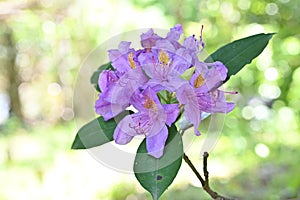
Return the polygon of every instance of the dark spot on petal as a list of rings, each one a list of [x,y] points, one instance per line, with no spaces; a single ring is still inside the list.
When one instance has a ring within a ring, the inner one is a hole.
[[[162,180],[163,177],[159,175],[157,176],[157,180]]]

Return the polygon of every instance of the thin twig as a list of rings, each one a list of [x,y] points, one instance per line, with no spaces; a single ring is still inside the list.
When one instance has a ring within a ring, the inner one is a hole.
[[[209,186],[209,173],[207,169],[207,159],[209,155],[207,152],[204,152],[203,157],[204,158],[203,163],[203,169],[205,180],[206,185]]]
[[[235,200],[230,198],[224,197],[220,195],[216,192],[211,189],[209,185],[209,173],[207,169],[207,161],[209,156],[208,152],[204,152],[203,157],[203,166],[204,180],[193,164],[185,153],[183,154],[183,158],[188,165],[192,170],[199,180],[200,181],[203,188],[213,199],[218,200]],[[183,133],[188,129],[183,129],[179,131],[181,135],[185,134]]]
[[[189,166],[200,181],[203,187],[204,184],[205,186],[205,181],[201,176],[200,174],[192,163],[189,159],[187,155],[184,153],[183,156],[183,158],[185,161]]]
[[[203,166],[204,180],[202,177],[195,167],[184,152],[183,157],[183,158],[188,165],[192,170],[199,180],[200,181],[203,188],[213,199],[218,200],[234,200],[220,195],[216,192],[211,189],[209,185],[209,173],[207,169],[207,161],[209,154],[206,152],[204,152],[203,157]]]

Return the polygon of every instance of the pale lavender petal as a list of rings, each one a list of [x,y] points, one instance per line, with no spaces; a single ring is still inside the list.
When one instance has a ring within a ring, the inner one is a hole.
[[[149,29],[146,33],[141,34],[141,43],[142,47],[147,48],[151,48],[155,45],[158,40],[162,39],[162,38],[153,32],[153,29]]]
[[[155,46],[153,48],[158,50],[162,50],[167,52],[170,53],[175,53],[176,50],[173,44],[168,40],[161,40],[157,41]]]
[[[231,112],[234,108],[235,107],[234,103],[230,102],[226,102],[226,97],[225,99],[224,92],[219,90],[218,90],[216,91],[215,92],[217,96],[216,103],[216,104],[214,108],[211,110],[214,112],[227,113]]]
[[[129,52],[129,49],[131,42],[121,41],[123,42],[120,42],[119,46],[118,44],[118,49],[121,54],[125,54]]]
[[[198,43],[194,36],[189,36],[191,37],[186,38],[183,43],[183,45],[184,47],[192,52],[196,52],[195,53],[197,52],[199,48]]]
[[[149,108],[146,108],[145,105],[146,101],[150,99],[154,101],[156,107],[160,106],[160,102],[157,96],[157,95],[156,91],[152,88],[148,86],[145,89],[141,88],[134,93],[131,97],[130,102],[137,110],[144,112],[148,112]]]
[[[126,42],[124,41],[119,44],[118,49],[116,49],[108,50],[108,53],[109,59],[112,63],[112,66],[117,70],[120,72],[126,72],[130,70],[131,68],[130,64],[128,60],[128,53],[130,52],[134,52],[134,49],[129,49],[131,42]]]
[[[149,87],[145,89],[143,93],[143,95],[144,95],[148,98],[152,99],[156,104],[160,104],[160,101],[158,97],[157,98],[157,93],[153,90],[151,90],[153,89]]]
[[[132,114],[134,115],[128,115],[123,118],[118,124],[114,132],[114,139],[117,144],[126,144],[131,141],[132,138],[138,134],[134,128],[136,124],[135,120],[134,122],[134,116],[137,114]]]
[[[177,24],[172,28],[171,28],[169,33],[167,35],[167,39],[170,40],[179,40],[180,37],[183,31],[182,28],[181,24]]]
[[[197,100],[197,98],[193,88],[192,89],[192,85],[191,87],[187,81],[185,84],[184,84],[176,90],[176,96],[178,100],[181,104],[186,104],[190,102],[188,101]]]
[[[191,122],[194,126],[194,129],[195,135],[199,136],[200,134],[199,130],[198,130],[201,120],[201,112],[198,107],[196,103],[192,103],[190,104],[186,104],[184,107],[184,111],[186,119]]]
[[[113,67],[118,71],[123,73],[128,71],[132,68],[131,67],[128,60],[127,55],[128,54],[123,55],[117,50],[109,50],[108,52],[109,58],[111,62]]]
[[[100,99],[100,95],[99,94],[99,99],[96,100],[95,107],[95,112],[100,115],[103,116],[104,120],[106,121],[116,116],[123,111],[124,111],[124,107],[122,105],[118,104],[113,104],[109,102],[105,101],[101,98]]]
[[[102,93],[103,92],[107,89],[107,88],[109,81],[109,74],[108,70],[104,70],[104,72],[103,70],[99,76],[98,81],[98,85]]]
[[[150,79],[146,84],[145,86],[147,87],[151,87],[155,92],[158,92],[164,90],[168,90],[165,86],[161,85],[161,81],[159,80],[154,79]]]
[[[219,61],[217,61],[213,63],[212,62],[212,66],[216,68],[216,69],[219,73],[220,78],[221,80],[225,80],[227,76],[228,70],[226,66],[221,62]]]
[[[168,137],[168,130],[166,126],[165,126],[156,134],[146,138],[146,145],[148,153],[149,154],[156,158],[160,158],[163,154],[165,144]]]
[[[132,116],[130,115],[128,115],[122,119],[118,124],[114,132],[114,136],[113,134],[114,139],[117,144],[126,144],[130,142],[135,135],[137,135],[135,130],[131,127],[136,123],[132,120]]]
[[[184,104],[184,110],[186,119],[191,122],[194,126],[195,133],[196,135],[200,135],[200,134],[199,130],[198,130],[201,119],[201,112],[198,104],[198,100],[193,88],[188,84],[185,84],[176,91],[176,95],[178,100],[181,104]]]
[[[157,77],[157,72],[155,72],[155,67],[153,63],[146,63],[148,64],[144,64],[142,65],[143,69],[147,75],[148,76],[151,78],[155,77],[156,75]]]
[[[142,86],[148,81],[148,78],[145,76],[140,68],[136,68],[138,69],[128,71],[128,72],[123,75],[118,81],[112,91],[112,97],[111,102],[116,103],[125,102],[122,104],[129,103],[131,97],[134,93],[137,90]]]
[[[168,75],[162,79],[158,77],[155,77],[149,80],[146,85],[152,87],[154,91],[158,92],[162,90],[167,90],[171,92],[173,92],[175,91],[183,85],[187,83],[187,81],[176,76],[170,74]]]
[[[214,63],[205,63],[206,65],[210,67],[210,68],[205,69],[204,67],[203,69],[203,63],[197,63],[195,73],[191,78],[190,81],[191,85],[194,85],[194,82],[200,74],[204,78],[204,82],[200,87],[196,88],[197,92],[201,92],[203,93],[214,90],[221,85],[226,78],[227,76],[227,68],[220,62],[216,62]]]
[[[177,118],[180,111],[179,106],[178,104],[163,104],[163,109],[164,107],[165,112],[167,115],[166,122],[165,122],[168,126],[172,126],[171,125]]]
[[[186,49],[182,48],[181,48],[177,50],[174,57],[173,58],[172,66],[172,70],[176,71],[177,73],[181,74],[191,66],[192,66],[192,58],[190,54]]]
[[[98,84],[101,91],[101,92],[105,92],[108,88],[111,85],[118,80],[118,77],[117,76],[113,71],[109,70],[104,70],[104,72],[103,70],[99,76],[98,83]]]
[[[234,109],[234,103],[228,102],[227,103],[223,92],[219,90],[215,90],[215,91],[206,94],[202,94],[202,95],[198,97],[198,105],[199,105],[201,110],[205,112],[214,113],[218,113],[216,112],[223,113],[227,113]]]
[[[151,52],[143,52],[138,55],[138,61],[142,67],[144,64],[151,64],[149,63],[153,64],[155,54],[154,56],[153,51]]]
[[[121,56],[123,55],[118,51],[120,50],[114,49],[110,49],[112,50],[108,50],[108,53],[109,59],[112,63],[113,62]]]

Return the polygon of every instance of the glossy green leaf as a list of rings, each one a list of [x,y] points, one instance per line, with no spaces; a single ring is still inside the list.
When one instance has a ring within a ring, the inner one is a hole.
[[[93,120],[86,124],[81,128],[78,131],[74,140],[71,148],[74,149],[86,149],[102,145],[113,140],[113,134],[115,129],[117,125],[117,121],[118,121],[125,116],[127,112],[123,112],[116,117],[110,120],[106,121],[104,121],[103,117],[99,117]]]
[[[244,38],[234,41],[222,47],[217,50],[206,59],[205,62],[209,62],[220,61],[225,64],[228,69],[228,73],[226,81],[233,75],[239,71],[247,64],[248,64],[262,52],[267,45],[269,41],[272,37],[274,33],[270,33],[268,34],[259,34]]]
[[[169,135],[166,144],[163,156],[158,159],[151,156],[147,154],[146,145],[146,139],[142,142],[138,149],[134,164],[134,170],[136,178],[145,189],[150,192],[154,200],[157,200],[167,188],[173,181],[176,176],[181,165],[183,152],[183,145],[181,136],[176,129],[175,124],[169,128]]]
[[[100,92],[100,89],[98,85],[98,81],[99,75],[103,70],[112,69],[113,69],[113,68],[110,62],[105,64],[104,64],[99,67],[92,75],[90,79],[90,81],[97,91]]]

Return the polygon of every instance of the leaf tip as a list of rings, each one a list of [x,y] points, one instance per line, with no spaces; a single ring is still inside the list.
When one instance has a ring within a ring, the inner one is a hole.
[[[278,34],[274,32],[272,33],[268,33],[264,35],[268,35],[268,39],[270,40],[273,36],[273,35]]]
[[[85,148],[81,140],[78,135],[79,134],[77,134],[72,144],[71,148],[72,150],[85,149]]]

